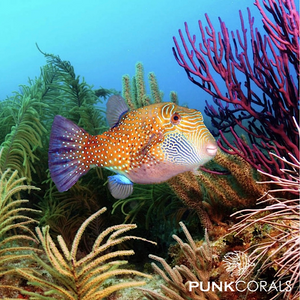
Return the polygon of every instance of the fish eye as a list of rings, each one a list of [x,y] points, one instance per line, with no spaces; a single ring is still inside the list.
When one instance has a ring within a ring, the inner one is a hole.
[[[174,113],[171,117],[171,123],[175,125],[179,124],[181,119],[181,117],[178,113]]]

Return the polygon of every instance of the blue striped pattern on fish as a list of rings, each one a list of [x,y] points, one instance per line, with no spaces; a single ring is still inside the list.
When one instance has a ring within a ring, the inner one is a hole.
[[[166,160],[177,164],[194,165],[204,164],[207,160],[207,156],[205,154],[205,146],[212,144],[213,154],[215,149],[214,139],[204,124],[202,115],[199,111],[186,108],[180,107],[180,123],[174,124],[168,121],[173,114],[178,113],[178,106],[174,104],[165,104],[162,108],[162,113],[160,119],[161,122],[165,124],[165,128],[166,132],[164,141],[162,144],[162,148]]]

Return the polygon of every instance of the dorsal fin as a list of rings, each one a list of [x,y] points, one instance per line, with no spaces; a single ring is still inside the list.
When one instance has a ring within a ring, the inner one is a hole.
[[[114,127],[118,124],[120,120],[129,110],[129,109],[124,99],[119,95],[112,95],[108,100],[106,105],[107,109],[106,110],[106,115],[107,121],[110,127]]]

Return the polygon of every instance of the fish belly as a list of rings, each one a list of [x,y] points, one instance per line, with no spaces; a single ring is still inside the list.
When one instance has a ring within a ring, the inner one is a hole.
[[[167,162],[160,162],[151,166],[147,164],[142,164],[140,167],[133,169],[126,175],[132,182],[140,184],[147,184],[158,183],[166,181],[174,176],[187,171],[191,171],[196,170],[198,166],[175,165],[171,163]]]

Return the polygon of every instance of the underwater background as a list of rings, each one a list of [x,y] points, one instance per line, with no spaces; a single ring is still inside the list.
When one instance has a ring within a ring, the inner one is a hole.
[[[214,0],[210,1],[189,0],[185,1],[140,1],[136,0],[126,1],[109,1],[91,0],[84,3],[80,1],[32,1],[15,1],[0,1],[0,16],[2,27],[0,38],[2,42],[0,46],[1,67],[0,74],[2,80],[0,99],[10,96],[17,89],[19,84],[26,84],[28,79],[39,75],[40,69],[45,63],[43,56],[36,50],[35,42],[39,45],[42,51],[59,55],[63,59],[72,62],[77,74],[83,76],[88,83],[96,88],[103,87],[108,89],[113,88],[119,91],[122,86],[121,79],[122,75],[127,74],[133,75],[136,62],[142,61],[146,73],[153,71],[159,79],[160,89],[166,93],[175,89],[182,103],[188,103],[190,107],[202,110],[204,106],[204,101],[211,98],[198,88],[190,84],[183,70],[179,68],[172,54],[173,36],[178,36],[178,29],[183,29],[184,22],[188,22],[191,32],[198,33],[198,20],[204,18],[204,13],[209,13],[212,23],[219,27],[218,16],[222,18],[230,29],[240,28],[238,9],[246,15],[246,7],[252,5],[252,1],[243,0],[225,1]],[[262,28],[258,10],[252,10],[256,27]]]
[[[222,1],[217,0],[205,1],[120,1],[17,1],[0,1],[1,42],[0,139],[0,299],[150,299],[154,300],[245,299],[298,299],[300,294],[299,180],[299,4],[291,0],[270,0],[260,3],[246,0]],[[61,114],[95,136],[109,129],[105,114],[105,105],[109,96],[122,95],[131,109],[168,101],[202,111],[206,125],[217,139],[220,148],[215,158],[196,173],[186,172],[160,184],[134,185],[134,193],[126,199],[115,200],[107,189],[107,178],[114,172],[94,167],[68,191],[59,193],[50,176],[48,166],[48,151],[51,127],[55,115]],[[235,282],[239,280],[253,284],[255,291],[211,289],[213,283]],[[187,59],[193,39],[188,40],[184,22],[188,23],[188,32],[196,37],[195,49],[200,49],[198,56]],[[271,30],[261,21],[271,15],[271,24],[281,25]],[[205,291],[190,287],[189,282],[202,283]],[[249,25],[247,6],[254,18],[254,28]],[[255,289],[256,280],[268,288]],[[202,21],[204,30],[199,30],[198,20]],[[244,37],[249,47],[244,49]]]

